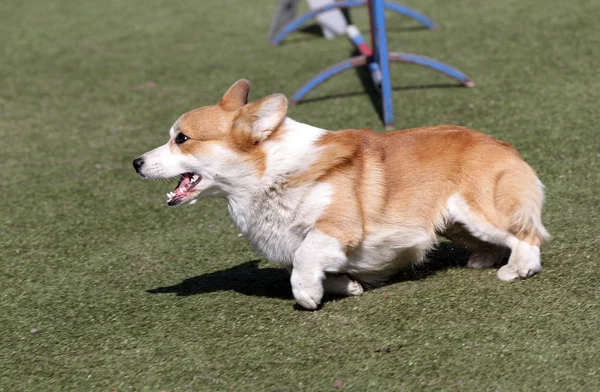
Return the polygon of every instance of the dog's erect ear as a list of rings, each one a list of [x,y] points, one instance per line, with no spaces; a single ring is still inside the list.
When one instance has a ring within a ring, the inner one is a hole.
[[[233,84],[227,91],[222,98],[218,105],[222,107],[226,110],[236,110],[242,107],[247,104],[248,100],[248,96],[250,88],[250,84],[248,80],[244,79],[240,79]]]
[[[241,119],[250,128],[246,130],[250,132],[250,138],[255,142],[260,142],[267,139],[279,126],[286,116],[288,104],[287,98],[281,94],[272,94],[256,102],[250,104],[245,107]]]
[[[267,139],[280,125],[286,117],[288,103],[286,97],[281,94],[273,94],[253,103],[248,104],[241,109],[234,126],[232,130],[232,134],[237,143],[243,148],[250,148]]]

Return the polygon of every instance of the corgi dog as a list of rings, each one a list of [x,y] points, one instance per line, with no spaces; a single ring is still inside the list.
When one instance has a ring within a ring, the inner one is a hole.
[[[178,187],[168,194],[167,205],[178,206],[199,197],[216,196],[226,198],[231,219],[254,248],[268,260],[290,270],[293,297],[302,308],[317,309],[325,294],[348,296],[363,294],[363,288],[379,284],[402,268],[422,262],[441,236],[470,250],[469,268],[493,267],[510,251],[508,263],[497,270],[497,277],[504,281],[527,278],[541,270],[540,246],[548,234],[541,221],[544,187],[532,169],[511,145],[465,127],[450,125],[432,126],[377,134],[369,130],[342,130],[333,132],[297,122],[287,117],[287,99],[280,93],[248,104],[249,82],[242,79],[231,85],[218,104],[186,112],[170,128],[170,138],[167,143],[134,159],[133,166],[141,178],[179,178]]]

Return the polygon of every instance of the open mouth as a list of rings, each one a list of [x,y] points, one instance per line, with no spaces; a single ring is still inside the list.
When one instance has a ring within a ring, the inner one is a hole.
[[[168,193],[167,196],[168,197],[167,204],[170,206],[176,206],[194,198],[196,194],[194,189],[196,185],[200,183],[202,179],[201,175],[194,173],[188,172],[180,175],[180,178],[177,187],[173,191]]]

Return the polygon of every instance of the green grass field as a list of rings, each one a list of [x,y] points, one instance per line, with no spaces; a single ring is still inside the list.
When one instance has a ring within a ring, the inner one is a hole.
[[[514,144],[548,187],[544,221],[554,238],[541,249],[545,272],[529,280],[506,284],[495,279],[495,270],[469,270],[459,265],[464,253],[446,246],[436,253],[434,266],[400,275],[394,284],[365,293],[362,297],[328,301],[319,312],[296,311],[286,274],[260,259],[230,223],[224,200],[204,200],[191,207],[167,209],[164,196],[175,184],[139,180],[130,164],[134,157],[166,141],[168,129],[181,112],[216,102],[233,81],[244,76],[253,83],[252,100],[277,91],[290,94],[316,72],[351,55],[352,47],[344,38],[329,41],[308,32],[295,33],[281,48],[269,47],[266,37],[276,0],[112,0],[8,0],[0,3],[0,191],[0,391],[328,391],[338,377],[347,391],[453,390],[466,391],[600,391],[600,211],[600,29],[597,22],[600,0],[406,1],[440,23],[440,31],[419,30],[405,17],[388,13],[390,50],[428,55],[457,66],[479,83],[475,89],[454,88],[452,80],[413,65],[392,64],[395,112],[399,128],[448,123],[468,126]],[[320,86],[306,103],[289,109],[290,117],[328,129],[369,127],[384,130],[356,71],[351,71]],[[365,32],[369,22],[364,9],[352,11],[356,24]]]

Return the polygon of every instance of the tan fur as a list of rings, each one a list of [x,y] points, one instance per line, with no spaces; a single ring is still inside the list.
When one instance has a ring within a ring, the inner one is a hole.
[[[259,252],[271,261],[283,265],[291,271],[290,281],[294,297],[302,307],[316,309],[325,291],[345,295],[361,295],[364,285],[379,284],[400,268],[422,261],[441,235],[471,250],[469,267],[482,268],[498,264],[510,249],[508,263],[498,269],[497,277],[504,281],[528,277],[542,270],[539,246],[548,235],[541,221],[543,186],[532,169],[509,144],[464,127],[449,125],[432,126],[380,134],[367,130],[346,130],[330,132],[286,118],[287,100],[283,95],[274,94],[248,104],[249,82],[241,80],[230,87],[218,104],[191,111],[180,117],[171,129],[171,141],[134,160],[134,166],[142,178],[164,178],[181,175],[183,179],[194,179],[168,195],[168,205],[180,205],[201,195],[226,197],[232,221]],[[188,140],[178,137],[179,132],[185,134]]]
[[[231,86],[217,105],[205,107],[191,111],[183,115],[177,122],[177,128],[175,132],[183,132],[190,139],[180,147],[171,142],[172,148],[180,148],[182,153],[194,155],[206,154],[216,142],[220,145],[243,156],[246,163],[253,164],[261,174],[265,169],[265,153],[259,146],[259,141],[252,134],[252,122],[256,119],[257,114],[272,96],[266,97],[255,103],[247,104],[248,94],[250,86],[248,82],[242,79]],[[282,122],[285,115],[285,110],[279,113]],[[275,128],[268,136],[277,132]],[[276,135],[270,136],[275,139]]]
[[[336,189],[333,203],[318,222],[317,227],[351,248],[373,229],[393,225],[399,222],[411,222],[417,227],[426,227],[431,232],[443,231],[445,204],[451,194],[460,193],[475,212],[492,225],[513,234],[521,240],[537,246],[545,236],[544,232],[536,231],[534,224],[519,217],[519,201],[531,199],[537,210],[541,209],[541,197],[533,170],[522,160],[516,150],[508,144],[463,127],[444,125],[399,131],[381,135],[366,131],[341,131],[325,136],[321,143],[327,145],[309,171],[300,178],[306,181],[318,180],[333,183]]]
[[[460,193],[474,213],[493,226],[513,234],[519,239],[537,247],[547,235],[539,219],[543,196],[537,184],[535,174],[510,144],[466,128],[452,125],[440,125],[379,134],[366,130],[347,130],[327,133],[317,142],[318,156],[307,171],[291,177],[283,186],[292,187],[325,181],[334,187],[333,201],[317,222],[316,228],[337,239],[349,251],[357,247],[367,235],[386,227],[393,227],[401,222],[424,228],[431,234],[442,233],[447,229],[445,219],[446,200],[454,193]],[[253,131],[253,123],[266,103],[280,96],[269,96],[255,103],[247,104],[249,83],[242,79],[232,86],[217,105],[194,110],[182,116],[177,123],[179,130],[192,139],[181,146],[172,145],[184,153],[202,154],[218,143],[244,157],[245,162],[254,165],[259,176],[265,171],[265,154]],[[266,138],[275,141],[285,135],[285,127],[280,126],[266,133]],[[529,206],[520,205],[524,200],[529,200]],[[285,108],[278,116],[285,117]]]

